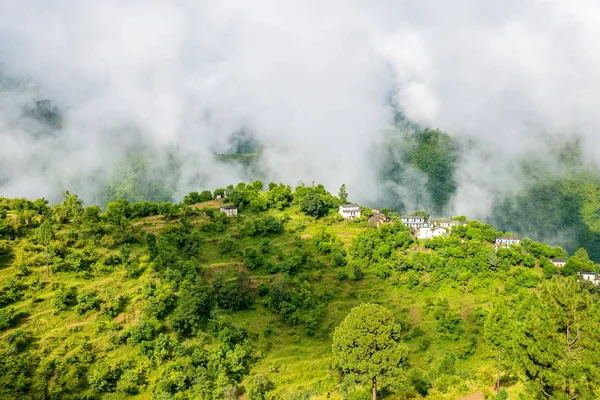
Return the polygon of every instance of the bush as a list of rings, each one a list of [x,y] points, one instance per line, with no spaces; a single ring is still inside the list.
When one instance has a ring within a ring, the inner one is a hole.
[[[362,270],[360,266],[358,265],[354,265],[353,268],[353,279],[356,281],[362,280],[364,275]]]
[[[53,307],[58,311],[65,310],[72,306],[76,304],[76,293],[75,288],[60,288],[54,293],[53,303]]]
[[[250,381],[247,394],[249,400],[267,400],[267,392],[273,389],[273,385],[265,375],[255,375]]]
[[[77,304],[76,309],[79,314],[83,314],[87,312],[92,310],[99,309],[100,305],[100,301],[96,292],[92,290],[88,290],[80,293],[77,297]]]

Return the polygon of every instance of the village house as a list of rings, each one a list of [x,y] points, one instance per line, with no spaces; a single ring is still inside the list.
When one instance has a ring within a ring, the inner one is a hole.
[[[462,221],[447,219],[439,219],[441,220],[437,220],[437,224],[441,227],[453,229],[452,228],[462,225],[466,225],[466,221]]]
[[[238,214],[238,210],[237,207],[233,206],[222,206],[221,208],[220,206],[220,211],[228,216],[234,216]]]
[[[566,260],[562,258],[552,258],[550,261],[557,267],[564,267],[566,264]]]
[[[418,239],[430,239],[435,237],[444,236],[448,234],[446,228],[438,227],[433,228],[431,227],[420,227],[419,226],[417,235]]]
[[[598,275],[594,272],[590,271],[580,271],[578,274],[578,279],[581,281],[589,281],[595,284],[595,285],[599,285],[600,283],[600,275]]]
[[[359,205],[355,204],[345,204],[339,206],[339,211],[337,212],[345,218],[345,219],[352,220],[355,218],[360,218],[361,214]]]
[[[416,228],[431,225],[428,223],[426,223],[426,220],[424,216],[420,215],[405,215],[401,217],[402,222],[407,226],[412,228]]]
[[[216,195],[216,199],[217,201],[221,201],[223,198],[223,196],[219,194],[220,195]]]
[[[496,238],[496,246],[500,247],[507,248],[512,245],[516,245],[520,244],[520,238],[517,236],[501,236]]]
[[[379,210],[373,209],[371,210],[373,215],[369,217],[367,221],[368,225],[378,227],[386,223],[391,223],[391,220],[386,217],[385,214],[379,212]]]

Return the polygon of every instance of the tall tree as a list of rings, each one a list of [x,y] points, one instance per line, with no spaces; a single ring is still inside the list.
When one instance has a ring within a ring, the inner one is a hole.
[[[362,304],[353,309],[335,330],[333,337],[333,352],[335,363],[342,373],[350,373],[360,381],[370,382],[372,386],[372,399],[376,400],[377,394],[377,378],[399,372],[407,355],[407,347],[400,342],[400,328],[395,322],[394,314],[386,308],[375,304]]]
[[[495,388],[496,392],[500,390],[501,364],[502,350],[508,346],[510,346],[512,327],[512,315],[504,300],[495,303],[484,325],[484,337],[489,344],[497,349],[497,378]]]
[[[348,196],[347,189],[345,184],[342,184],[340,188],[338,196],[342,204],[344,204],[348,202]]]
[[[48,248],[51,241],[54,237],[54,230],[51,223],[49,219],[47,219],[39,226],[37,233],[38,240],[45,246],[45,259],[47,271],[47,275],[50,276],[49,259],[49,255]]]
[[[521,303],[516,315],[513,342],[513,353],[515,357],[515,365],[525,377],[534,384],[538,392],[548,399],[564,400],[600,398],[600,329],[600,313],[589,292],[582,290],[574,279],[562,280],[555,278],[551,281],[546,282],[539,292],[529,294]]]

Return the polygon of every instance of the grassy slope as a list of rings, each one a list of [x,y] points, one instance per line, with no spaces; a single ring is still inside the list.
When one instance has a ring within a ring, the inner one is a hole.
[[[413,325],[420,325],[433,341],[426,357],[416,351],[412,353],[411,362],[420,367],[436,364],[450,351],[459,354],[475,328],[475,309],[489,302],[490,292],[502,290],[502,282],[490,279],[481,288],[465,293],[454,283],[446,283],[438,290],[425,289],[411,290],[402,285],[394,285],[395,279],[380,280],[366,268],[364,280],[357,282],[339,281],[337,275],[338,269],[327,268],[316,273],[322,276],[312,284],[333,291],[334,297],[328,306],[322,328],[315,337],[308,338],[301,329],[284,325],[278,316],[266,311],[258,301],[255,310],[231,313],[230,318],[258,337],[267,323],[278,334],[271,339],[257,338],[257,347],[263,356],[253,367],[251,374],[264,373],[274,382],[277,394],[318,387],[321,392],[334,391],[336,387],[336,374],[330,370],[330,336],[333,329],[354,306],[364,301],[372,301],[384,304],[398,314],[407,313]],[[42,351],[45,357],[67,355],[84,342],[92,344],[95,354],[100,358],[111,360],[125,359],[138,351],[132,345],[112,345],[109,340],[111,333],[119,325],[123,328],[134,324],[140,315],[142,306],[141,289],[144,282],[155,277],[156,273],[149,268],[138,279],[126,279],[123,267],[118,267],[112,273],[88,279],[69,273],[56,273],[47,278],[43,264],[32,268],[32,274],[26,278],[31,284],[37,275],[42,276],[39,290],[28,292],[25,298],[14,305],[15,310],[26,312],[29,316],[16,327],[0,334],[4,336],[18,328],[29,329],[37,338],[34,346]],[[73,309],[56,313],[52,305],[55,289],[59,284],[77,287],[78,291],[95,288],[102,293],[107,290],[127,295],[128,301],[124,312],[113,320],[96,312],[80,315]],[[288,250],[297,234],[308,241],[320,226],[325,226],[339,236],[348,247],[353,237],[367,227],[363,223],[339,222],[328,223],[304,216],[296,207],[284,211],[292,219],[286,223],[286,233],[273,238],[270,247]],[[459,309],[465,323],[465,333],[459,341],[444,341],[436,338],[434,315],[424,313],[423,308],[427,298],[447,298],[452,308]],[[207,268],[214,270],[245,269],[240,256],[232,258],[216,254],[216,243],[222,234],[207,234],[207,242],[202,249]],[[469,371],[471,376],[482,365],[495,366],[494,353],[483,344],[483,336],[478,334],[479,344],[475,353],[466,360],[457,359],[457,370]],[[144,230],[156,232],[169,223],[161,217],[150,217],[138,222]],[[254,283],[271,279],[265,271],[250,272]],[[14,267],[0,269],[0,282],[15,273]],[[263,239],[243,238],[241,246],[256,245]],[[424,338],[419,337],[406,342],[415,351]],[[132,254],[140,256],[146,253],[145,247],[138,245],[132,248]],[[150,385],[157,377],[149,365],[145,367]],[[149,391],[135,397],[141,399],[149,399]],[[218,203],[210,202],[199,206],[218,207]],[[61,235],[69,228],[62,226],[56,234]],[[293,233],[294,227],[302,225],[303,229]],[[282,212],[270,211],[273,215],[282,216]],[[480,390],[475,385],[466,391]],[[205,218],[198,215],[195,224]],[[516,386],[509,391],[516,392],[520,388]],[[101,249],[105,252],[118,252],[115,250]],[[314,258],[323,257],[315,252]]]

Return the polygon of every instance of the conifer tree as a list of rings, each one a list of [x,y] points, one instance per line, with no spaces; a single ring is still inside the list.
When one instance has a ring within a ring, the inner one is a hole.
[[[515,319],[515,330],[513,338],[513,353],[515,357],[515,365],[521,372],[545,398],[562,400],[599,398],[600,374],[600,317],[598,306],[592,300],[590,292],[583,291],[574,279],[562,280],[556,278],[544,284],[539,292],[529,294],[521,303]]]
[[[37,236],[39,240],[45,247],[45,258],[47,273],[48,277],[50,274],[49,261],[49,257],[48,248],[51,241],[54,237],[54,230],[51,223],[49,219],[46,219],[40,226],[38,229]]]
[[[376,400],[377,382],[377,377],[398,373],[407,355],[407,347],[400,342],[400,328],[395,322],[394,314],[386,308],[375,304],[363,304],[352,309],[335,331],[333,337],[333,353],[336,365],[342,373],[351,373],[358,381],[370,382],[372,386],[372,399]]]
[[[348,196],[347,189],[345,184],[342,184],[339,191],[338,196],[339,198],[341,203],[344,204],[348,202]]]
[[[512,314],[504,301],[497,301],[489,315],[484,325],[484,335],[486,340],[489,344],[497,349],[497,378],[495,388],[496,391],[500,390],[501,364],[502,352],[506,347],[510,346],[512,327]]]

